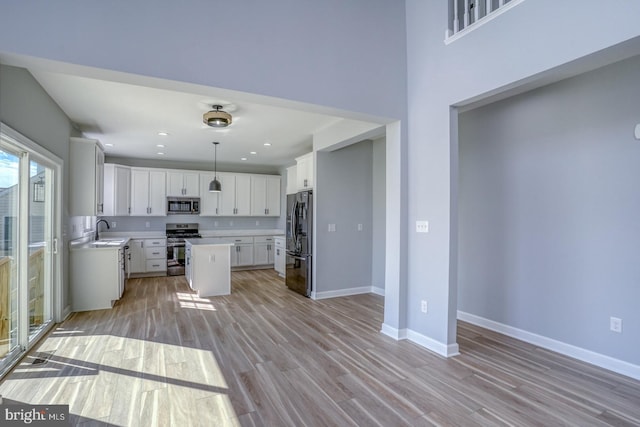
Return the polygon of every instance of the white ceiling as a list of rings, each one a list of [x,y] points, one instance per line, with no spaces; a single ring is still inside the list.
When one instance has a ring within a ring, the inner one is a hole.
[[[86,137],[98,139],[105,147],[106,155],[116,157],[194,162],[213,161],[214,154],[213,141],[219,141],[218,152],[218,162],[226,164],[281,166],[293,164],[293,158],[312,149],[312,133],[337,121],[339,117],[301,111],[269,105],[213,97],[210,90],[206,95],[96,79],[30,68],[31,73]],[[226,128],[216,130],[202,123],[202,114],[212,109],[212,104],[222,104],[233,117],[233,124]],[[167,132],[169,136],[159,136],[158,132]]]

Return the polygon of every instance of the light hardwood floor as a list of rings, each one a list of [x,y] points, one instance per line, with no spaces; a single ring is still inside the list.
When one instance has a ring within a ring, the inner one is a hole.
[[[623,426],[640,425],[640,382],[635,381],[510,338],[460,322],[458,336],[462,356],[444,359],[408,341],[396,342],[380,333],[384,299],[373,294],[312,301],[287,290],[282,280],[271,270],[232,273],[232,295],[199,300],[188,288],[183,277],[137,279],[129,281],[124,298],[112,309],[74,314],[55,329],[0,385],[0,393],[5,399],[28,403],[69,404],[74,425],[261,426],[396,426],[448,425],[459,426],[528,425]],[[47,362],[34,364],[37,357]]]

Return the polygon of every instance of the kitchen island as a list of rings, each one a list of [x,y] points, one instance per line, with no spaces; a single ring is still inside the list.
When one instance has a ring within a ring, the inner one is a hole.
[[[185,239],[185,275],[191,289],[197,292],[199,297],[204,297],[224,295],[230,294],[231,263],[230,258],[230,249],[235,243],[223,238],[197,238],[193,239]]]

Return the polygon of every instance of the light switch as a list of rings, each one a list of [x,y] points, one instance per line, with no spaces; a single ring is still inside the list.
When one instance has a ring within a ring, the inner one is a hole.
[[[336,224],[328,224],[328,232],[335,232],[336,230]]]
[[[428,233],[429,231],[429,225],[428,221],[416,221],[416,232],[421,233]]]

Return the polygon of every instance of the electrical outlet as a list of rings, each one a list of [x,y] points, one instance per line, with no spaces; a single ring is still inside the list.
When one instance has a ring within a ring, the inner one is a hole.
[[[232,227],[234,224],[233,220],[232,222],[231,220],[229,223],[229,227],[230,225]]]
[[[148,228],[150,227],[150,222],[148,221],[145,222],[145,227]]]
[[[336,230],[336,224],[328,224],[328,232],[335,232]]]
[[[622,319],[614,317],[610,317],[610,330],[614,332],[621,333],[622,333]]]
[[[422,313],[427,313],[428,311],[428,307],[427,300],[422,300],[421,303],[421,309]]]
[[[260,222],[258,221],[256,221],[256,226],[259,226],[260,224]]]
[[[363,229],[363,224],[358,224],[357,226],[357,230],[360,231],[364,230]]]
[[[114,228],[116,228],[116,224],[117,225],[115,221],[111,223],[111,227]]]
[[[421,233],[428,233],[429,231],[429,225],[428,221],[416,221],[416,232]]]
[[[214,221],[214,226],[217,227],[218,227],[218,221]]]

